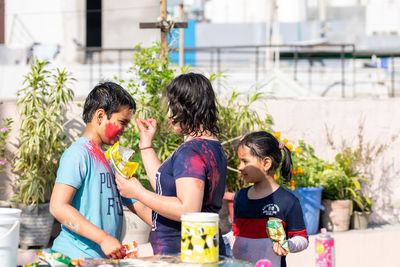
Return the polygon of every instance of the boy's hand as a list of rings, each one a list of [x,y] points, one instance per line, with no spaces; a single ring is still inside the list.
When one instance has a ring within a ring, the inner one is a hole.
[[[274,242],[273,245],[273,250],[276,255],[281,256],[285,256],[289,253],[284,249],[283,249],[281,245],[277,242]]]
[[[99,245],[106,256],[115,259],[121,259],[125,257],[125,249],[117,239],[109,235],[106,235]]]
[[[142,185],[135,177],[131,177],[129,180],[120,175],[117,171],[115,174],[117,187],[120,192],[121,196],[128,198],[130,198],[139,199],[137,198],[140,194],[140,191],[144,189]]]
[[[150,147],[152,146],[152,142],[156,133],[157,127],[157,122],[155,119],[151,119],[145,120],[140,118],[136,118],[136,123],[139,129],[140,135],[139,149],[143,148]]]

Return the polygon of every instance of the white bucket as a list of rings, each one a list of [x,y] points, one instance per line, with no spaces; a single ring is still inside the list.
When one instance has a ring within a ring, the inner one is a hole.
[[[21,210],[12,208],[0,208],[0,258],[3,266],[8,267],[8,266],[13,267],[17,266],[17,256],[19,240],[20,218]]]
[[[182,224],[181,231],[181,258],[182,262],[191,263],[215,263],[218,261],[219,249],[219,229],[218,225],[219,217],[217,213],[212,213],[200,212],[198,213],[188,213],[181,215],[181,220]]]

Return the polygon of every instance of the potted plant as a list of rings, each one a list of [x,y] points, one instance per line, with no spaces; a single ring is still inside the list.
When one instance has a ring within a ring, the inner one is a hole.
[[[224,198],[227,202],[229,212],[230,224],[233,220],[233,199],[236,192],[247,185],[241,174],[237,169],[239,162],[236,151],[236,147],[240,139],[247,133],[256,130],[271,130],[272,120],[270,115],[266,113],[265,118],[260,118],[257,112],[251,109],[251,106],[262,98],[263,94],[256,89],[254,93],[246,96],[242,93],[232,92],[232,93],[226,102],[218,101],[219,119],[219,127],[221,132],[219,138],[220,139],[227,157],[228,169],[226,185],[226,191]]]
[[[5,148],[7,141],[7,139],[11,131],[11,125],[13,121],[13,120],[9,118],[5,118],[0,125],[0,173],[4,170],[8,159],[5,156]],[[7,201],[0,201],[0,207],[10,207],[10,203]],[[4,189],[4,188],[0,186],[0,190]]]
[[[343,151],[335,156],[335,162],[331,164],[329,169],[324,172],[324,180],[325,188],[323,192],[323,201],[324,205],[327,210],[322,215],[323,226],[329,230],[336,231],[345,231],[349,229],[350,221],[350,217],[353,211],[353,203],[357,203],[362,206],[363,199],[361,193],[361,181],[370,182],[370,180],[362,176],[360,172],[357,170],[356,161],[359,156],[358,151],[354,151],[347,146]]]
[[[359,149],[352,150],[350,147],[345,147],[342,152],[337,155],[335,159],[344,170],[347,175],[355,177],[358,179],[354,181],[354,189],[350,191],[352,195],[351,195],[353,210],[351,217],[351,227],[355,229],[364,229],[368,227],[368,220],[372,206],[372,202],[371,198],[365,196],[362,190],[361,186],[361,182],[365,182],[372,183],[371,180],[366,178],[361,174],[360,167],[361,154]]]
[[[308,234],[314,234],[318,232],[319,224],[320,210],[325,209],[321,204],[321,198],[323,189],[321,175],[328,165],[325,161],[317,157],[312,146],[307,144],[302,140],[298,140],[298,146],[294,150],[293,145],[289,144],[288,139],[280,140],[280,133],[278,132],[273,135],[278,138],[280,142],[285,144],[292,153],[292,164],[293,162],[292,178],[289,184],[286,184],[276,175],[277,182],[282,186],[292,191],[298,198],[302,208],[304,219]]]
[[[358,126],[358,131],[355,144],[350,145],[343,139],[340,146],[336,145],[331,135],[333,133],[326,126],[326,131],[328,143],[334,150],[340,151],[336,159],[348,175],[356,176],[357,178],[352,191],[352,202],[353,208],[352,219],[352,228],[366,228],[368,225],[368,219],[373,207],[372,202],[372,198],[365,195],[369,186],[373,183],[373,171],[371,167],[376,160],[389,146],[389,145],[397,140],[398,135],[394,135],[388,138],[389,142],[382,142],[380,138],[375,142],[366,141],[364,137],[364,120],[361,119]]]
[[[372,198],[368,197],[367,197],[360,192],[359,194],[360,194],[359,200],[355,201],[353,199],[353,213],[351,217],[351,228],[354,229],[359,229],[359,230],[368,228],[369,219],[370,213],[371,215],[372,203]]]
[[[14,161],[13,170],[18,176],[16,183],[17,192],[12,199],[16,206],[22,210],[22,215],[20,243],[21,247],[38,246],[43,247],[47,245],[50,237],[54,219],[49,211],[49,200],[56,176],[59,160],[66,147],[63,129],[64,116],[68,103],[72,100],[74,95],[73,91],[69,88],[70,74],[64,70],[48,70],[47,68],[50,63],[46,61],[40,61],[36,59],[30,66],[30,72],[25,76],[24,87],[17,92],[18,99],[17,104],[21,121],[21,127],[19,133],[19,147]]]

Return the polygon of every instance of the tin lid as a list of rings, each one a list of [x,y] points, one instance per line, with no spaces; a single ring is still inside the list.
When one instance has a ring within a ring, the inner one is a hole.
[[[199,212],[194,212],[192,213],[186,213],[181,215],[181,221],[195,221],[204,222],[215,221],[219,221],[219,216],[217,213]]]

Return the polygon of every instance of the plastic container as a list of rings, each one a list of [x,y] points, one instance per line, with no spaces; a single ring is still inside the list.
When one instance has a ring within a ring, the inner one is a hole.
[[[0,252],[1,266],[17,266],[17,256],[19,240],[20,222],[20,218],[21,210],[12,208],[0,208]]]
[[[198,213],[187,213],[182,215],[181,218],[181,258],[182,262],[189,263],[215,263],[218,261],[219,249],[219,226],[218,228],[219,216],[217,213],[206,213],[200,212]]]
[[[315,241],[316,257],[316,267],[334,267],[335,265],[334,239],[327,232],[326,228],[322,228],[321,230],[321,234],[317,237]]]
[[[255,267],[273,267],[272,263],[267,259],[262,259],[258,261],[257,261],[255,265]]]
[[[305,224],[307,231],[309,235],[318,233],[319,226],[320,210],[324,210],[324,208],[321,204],[321,199],[322,193],[324,186],[318,187],[312,187],[296,188],[293,192],[299,200],[302,208]]]

